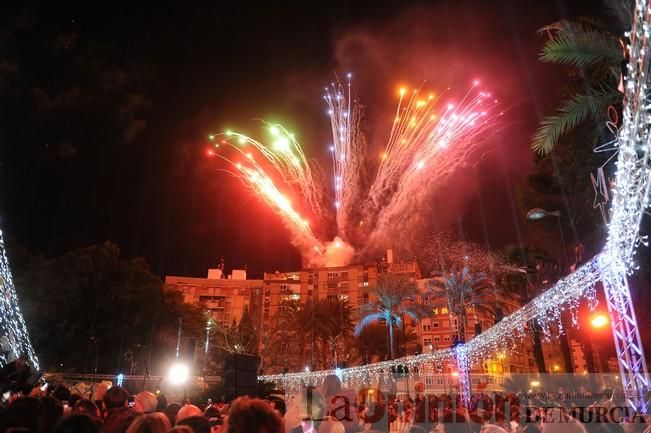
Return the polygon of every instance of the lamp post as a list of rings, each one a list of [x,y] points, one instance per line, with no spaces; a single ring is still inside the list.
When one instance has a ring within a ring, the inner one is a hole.
[[[560,210],[550,211],[540,208],[531,208],[527,213],[526,218],[531,221],[540,220],[547,217],[555,217],[557,218],[563,252],[566,262],[566,266],[570,266],[570,262],[567,250],[564,234],[561,223],[561,215]]]
[[[531,208],[526,215],[527,220],[534,221],[540,220],[547,217],[556,217],[557,219],[563,253],[566,262],[566,266],[569,267],[570,263],[561,222],[561,214],[560,210],[550,211],[540,208]],[[565,338],[561,340],[562,352],[563,350],[566,365],[567,373],[574,373],[573,358],[571,350],[571,339],[568,332],[565,333]],[[561,323],[565,322],[561,313]],[[564,276],[567,269],[563,269],[562,272]]]

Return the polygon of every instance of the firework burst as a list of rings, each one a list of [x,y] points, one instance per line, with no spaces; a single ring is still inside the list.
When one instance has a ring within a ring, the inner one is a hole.
[[[367,258],[390,245],[392,239],[400,239],[402,244],[408,244],[421,232],[431,208],[425,204],[454,172],[469,165],[484,143],[480,136],[494,124],[497,101],[475,81],[467,93],[457,100],[447,94],[439,95],[416,89],[401,88],[391,132],[377,159],[369,156],[368,148],[361,126],[362,108],[352,94],[350,73],[346,83],[335,82],[326,88],[324,98],[330,119],[332,134],[331,154],[333,175],[331,187],[318,176],[315,167],[309,162],[294,135],[279,124],[263,122],[269,138],[263,143],[241,133],[229,131],[209,137],[215,147],[208,152],[226,161],[229,172],[238,178],[277,213],[291,233],[292,243],[301,250],[306,266],[344,266],[356,255],[361,259]],[[316,235],[311,226],[316,225],[319,233],[326,233],[325,226],[334,213],[336,238],[329,242]],[[332,197],[330,204],[326,197]]]

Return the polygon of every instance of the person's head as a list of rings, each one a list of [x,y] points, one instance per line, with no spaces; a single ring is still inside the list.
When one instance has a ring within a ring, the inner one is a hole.
[[[278,413],[273,410],[270,405],[259,399],[252,399],[245,397],[241,397],[232,402],[230,407],[228,416],[224,428],[225,433],[282,433],[283,429],[282,421]]]
[[[180,426],[184,425],[190,427],[194,433],[211,433],[211,427],[208,419],[203,416],[190,416],[178,421],[177,425]]]
[[[341,389],[341,381],[337,375],[333,374],[329,374],[324,378],[323,387],[323,394],[326,396],[332,396],[337,394]]]
[[[422,426],[418,425],[412,425],[410,428],[409,433],[427,433],[427,431]]]
[[[72,400],[72,396],[70,390],[66,387],[62,385],[57,385],[52,394],[52,398],[53,397],[60,401],[66,401],[70,402]]]
[[[156,411],[159,412],[163,411],[166,406],[167,408],[168,403],[167,399],[165,395],[161,393],[157,393],[156,397],[157,401],[157,406]]]
[[[75,413],[61,419],[54,427],[51,433],[102,433],[102,425],[98,418],[79,413]]]
[[[182,419],[193,416],[202,416],[203,414],[201,410],[197,406],[190,404],[186,404],[179,409],[176,415],[176,424],[178,424]]]
[[[95,403],[90,400],[86,399],[79,399],[75,404],[73,408],[73,413],[81,414],[85,414],[96,417],[100,417],[100,411],[98,407]]]
[[[181,407],[181,405],[177,403],[169,403],[162,411],[168,418],[168,419],[172,425],[176,425],[176,420],[177,414]]]
[[[445,414],[443,418],[444,430],[447,433],[467,433],[469,430],[469,426],[466,417],[462,414],[455,412],[450,412]]]
[[[43,406],[45,422],[47,426],[51,426],[55,425],[64,414],[64,409],[62,403],[58,400],[52,397],[47,397],[47,396],[40,399]]]
[[[284,400],[282,398],[278,397],[274,397],[270,399],[270,400],[272,407],[282,416],[283,418],[286,412],[286,404]]]
[[[40,400],[33,397],[22,397],[12,402],[0,417],[0,433],[9,430],[10,428],[21,429],[34,433],[41,432],[45,426],[45,422],[44,407]]]
[[[125,389],[121,387],[116,386],[108,389],[104,396],[104,403],[107,410],[123,407],[127,405],[129,395]]]
[[[345,427],[340,421],[333,417],[327,416],[320,424],[318,431],[320,433],[345,433]],[[427,432],[422,432],[425,433]]]
[[[631,430],[625,430],[622,426],[622,425],[615,423],[604,423],[599,425],[597,429],[597,433],[623,433],[626,431],[633,431]],[[642,424],[641,427],[646,427],[646,424]],[[642,428],[640,428],[640,431],[647,431]]]
[[[106,391],[112,387],[112,383],[109,381],[103,381],[94,386],[92,398],[93,402],[98,400],[103,401],[103,399],[106,393]]]
[[[219,409],[218,408],[211,405],[206,408],[203,414],[203,416],[209,419],[210,418],[219,418],[221,417],[221,413]]]
[[[126,433],[166,433],[171,429],[171,425],[165,415],[161,413],[152,413],[150,414],[142,415],[135,418],[126,431]]]
[[[156,411],[158,405],[158,401],[156,397],[153,393],[146,391],[142,391],[136,395],[134,408],[136,412],[148,414]]]
[[[178,426],[171,429],[168,433],[194,433],[192,429],[190,427],[183,425],[182,426]]]
[[[218,408],[211,405],[205,410],[203,415],[208,421],[211,427],[215,427],[223,425],[223,421],[221,413]]]

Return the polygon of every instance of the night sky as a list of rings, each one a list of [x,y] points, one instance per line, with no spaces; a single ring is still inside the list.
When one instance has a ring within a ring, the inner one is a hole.
[[[4,232],[34,252],[52,256],[71,249],[109,240],[117,243],[126,257],[144,256],[157,274],[202,275],[223,256],[229,269],[246,266],[252,272],[298,269],[301,261],[280,221],[232,178],[217,170],[219,164],[205,156],[208,134],[229,127],[259,135],[259,118],[282,122],[295,132],[308,153],[327,165],[328,122],[321,94],[336,73],[353,72],[356,92],[366,107],[367,132],[372,145],[381,145],[386,139],[398,84],[464,88],[477,77],[498,96],[507,113],[488,154],[446,186],[436,218],[438,227],[446,226],[494,249],[527,238],[526,224],[513,203],[515,191],[533,165],[528,142],[538,120],[560,100],[564,70],[537,62],[537,54],[544,40],[534,32],[542,26],[562,18],[599,13],[593,1],[452,1],[424,2],[399,1],[261,2],[52,2],[48,5],[6,5],[0,19],[0,209]]]

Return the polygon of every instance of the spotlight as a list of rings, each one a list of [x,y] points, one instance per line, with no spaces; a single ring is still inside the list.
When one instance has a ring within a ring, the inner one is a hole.
[[[189,369],[187,365],[180,363],[174,363],[170,368],[168,372],[168,379],[171,384],[176,385],[181,385],[186,383],[189,377]]]

